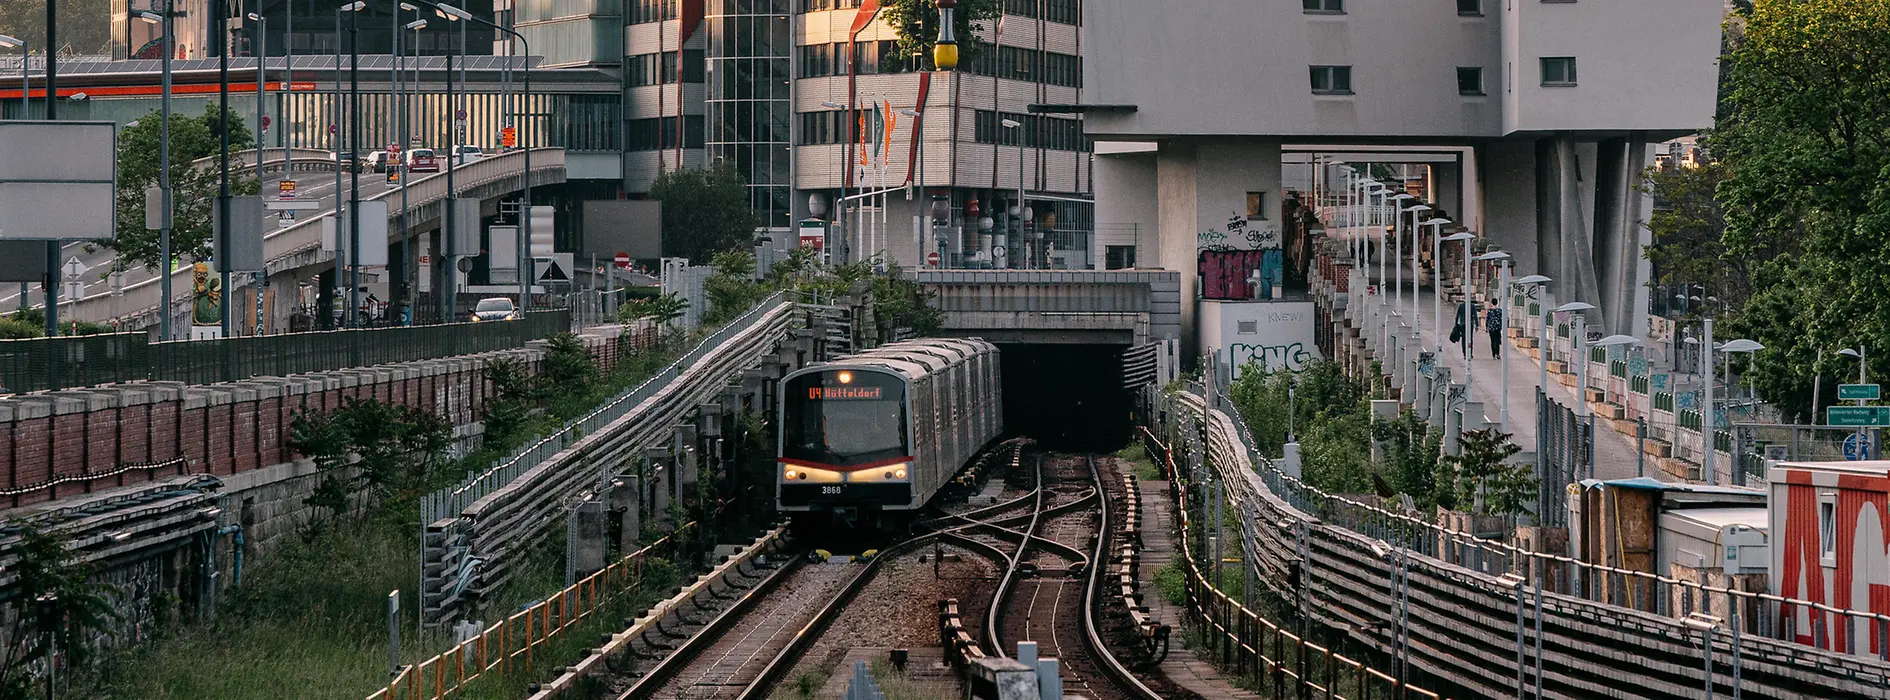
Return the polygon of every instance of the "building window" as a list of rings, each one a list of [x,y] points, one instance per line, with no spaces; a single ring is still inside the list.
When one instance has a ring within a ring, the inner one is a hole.
[[[1344,12],[1344,0],[1303,0],[1303,5],[1305,13],[1321,13],[1338,14]]]
[[[1246,218],[1253,220],[1263,220],[1267,218],[1266,197],[1266,192],[1246,192]]]
[[[637,24],[661,21],[679,16],[679,0],[626,0],[625,5],[630,15],[628,24]]]
[[[1091,151],[1091,144],[1083,134],[1080,120],[1037,115],[979,110],[974,113],[974,141],[979,143],[1033,147],[1049,150],[1080,151]],[[1003,120],[1018,122],[1019,127],[1003,127]]]
[[[627,57],[625,63],[625,78],[631,87],[677,83],[678,57],[675,51],[661,53],[643,54]],[[681,58],[681,73],[683,82],[703,83],[704,50],[683,50]]]
[[[648,118],[628,120],[629,151],[651,151],[678,147],[677,138],[682,137],[682,148],[702,148],[704,143],[704,124],[702,115],[690,115],[682,118],[682,133],[678,134],[677,117]]]
[[[1134,268],[1136,264],[1135,245],[1110,245],[1105,247],[1105,268],[1110,270]]]
[[[1576,58],[1572,57],[1544,57],[1540,59],[1541,71],[1541,85],[1546,86],[1573,86],[1577,84]]]
[[[1311,89],[1314,94],[1341,95],[1347,95],[1352,94],[1350,79],[1351,66],[1310,66]]]
[[[1038,0],[1004,0],[1004,13],[1015,16],[1036,18],[1038,9]]]
[[[1080,25],[1080,8],[1078,0],[1047,0],[1045,10],[1045,19],[1052,22],[1074,25]]]
[[[1485,95],[1483,85],[1481,67],[1458,67],[1457,72],[1457,80],[1460,95],[1476,96]]]
[[[1822,566],[1831,567],[1836,566],[1837,530],[1836,505],[1836,494],[1827,493],[1819,496],[1818,512],[1819,516],[1818,522],[1820,541],[1820,557]]]
[[[1482,0],[1457,0],[1457,13],[1461,16],[1482,16],[1481,4]]]

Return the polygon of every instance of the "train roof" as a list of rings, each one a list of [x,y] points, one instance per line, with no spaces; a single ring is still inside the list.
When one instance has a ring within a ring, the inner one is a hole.
[[[833,361],[811,365],[789,375],[790,377],[809,372],[840,368],[881,369],[896,372],[912,381],[969,360],[978,355],[997,352],[995,346],[979,338],[929,338],[896,342],[839,358]]]

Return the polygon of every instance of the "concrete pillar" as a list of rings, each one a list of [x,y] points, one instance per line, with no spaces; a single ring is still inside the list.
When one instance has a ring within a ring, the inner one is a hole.
[[[604,568],[606,559],[606,521],[603,502],[594,497],[571,505],[567,511],[567,585]]]
[[[618,513],[619,525],[619,536],[618,547],[620,552],[627,553],[634,551],[640,541],[642,521],[642,499],[639,490],[640,478],[634,475],[627,475],[614,481],[608,495],[610,509]]]
[[[686,504],[693,503],[699,490],[698,482],[699,478],[700,453],[697,427],[688,423],[676,428],[673,434],[672,452],[674,456],[676,478],[675,483],[677,500]]]
[[[671,520],[668,510],[671,500],[672,468],[669,447],[648,447],[643,452],[646,463],[645,473],[648,480],[646,493],[649,500],[650,519],[661,528],[666,530],[678,525]]]

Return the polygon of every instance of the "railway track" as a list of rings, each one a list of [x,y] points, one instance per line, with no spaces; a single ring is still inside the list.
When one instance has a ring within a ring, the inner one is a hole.
[[[1028,513],[1015,513],[1011,507],[995,518],[964,523],[940,533],[1005,566],[986,616],[983,653],[1005,657],[1017,641],[1037,642],[1040,657],[1057,657],[1065,692],[1099,699],[1148,700],[1175,696],[1161,678],[1145,680],[1133,673],[1106,644],[1100,631],[1098,591],[1105,554],[1110,524],[1109,503],[1103,494],[1101,473],[1092,457],[1058,456],[1038,465],[1038,486],[1028,496],[1035,507]],[[1020,499],[999,506],[1015,505]]]

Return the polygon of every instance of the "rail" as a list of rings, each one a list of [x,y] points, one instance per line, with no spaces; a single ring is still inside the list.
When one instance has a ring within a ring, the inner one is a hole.
[[[93,321],[119,316],[135,320],[155,314],[160,304],[161,278],[155,277],[124,286],[121,298],[105,291],[79,300],[61,302],[61,318]],[[264,252],[270,274],[288,269],[284,261],[300,253],[317,251],[321,244],[321,221],[326,216],[311,216],[294,225],[265,233]],[[522,176],[525,151],[518,150],[484,158],[456,169],[457,188],[463,192]],[[407,189],[410,212],[439,205],[447,193],[444,172],[411,180]],[[534,173],[564,169],[565,151],[561,148],[531,149]],[[187,293],[192,287],[192,268],[185,267],[172,271],[173,293]],[[399,201],[401,190],[393,189],[363,199]],[[399,215],[398,207],[390,207],[390,221]],[[180,306],[180,299],[172,299],[171,305],[174,310]],[[115,313],[115,309],[132,309],[130,313]]]
[[[283,163],[288,162],[293,171],[331,172],[336,169],[334,153],[325,149],[291,148],[287,161],[281,156],[283,148],[263,147],[262,172],[284,172]],[[257,170],[256,148],[230,152],[232,173],[248,173]],[[219,167],[220,156],[210,156],[193,160],[190,167],[201,170],[207,170]]]

